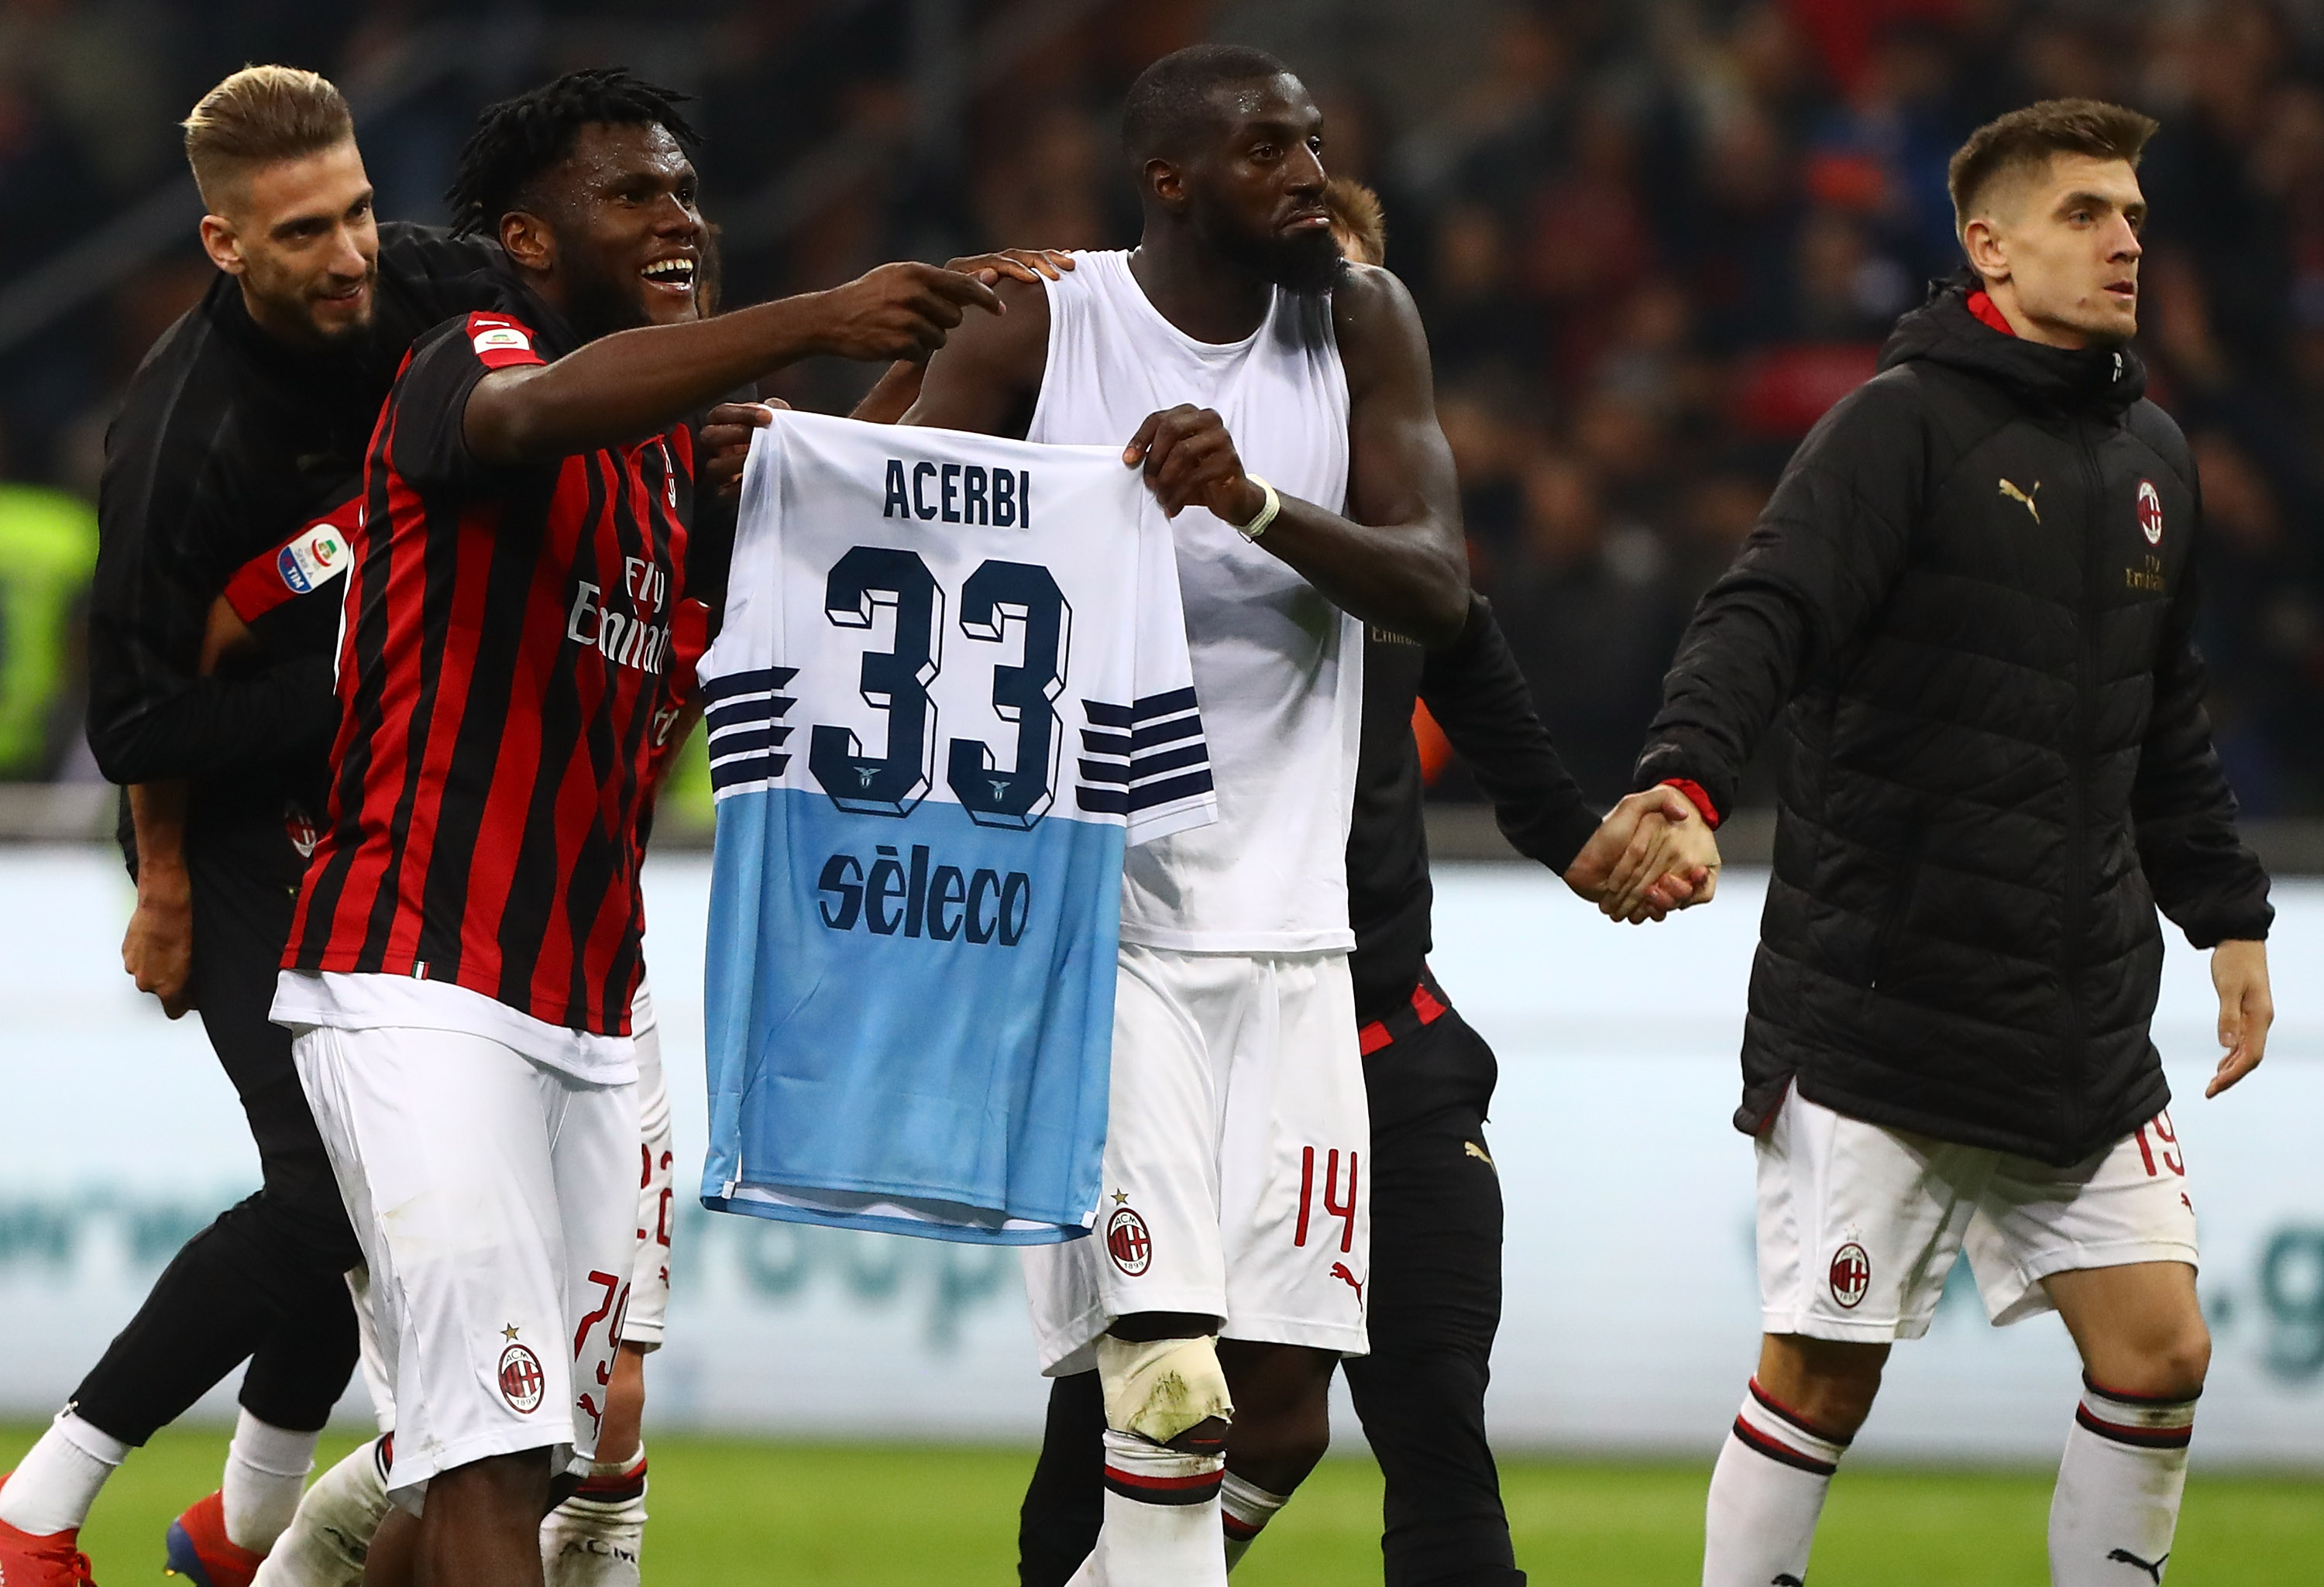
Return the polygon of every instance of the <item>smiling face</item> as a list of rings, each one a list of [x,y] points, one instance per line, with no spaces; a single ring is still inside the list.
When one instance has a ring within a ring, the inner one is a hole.
[[[217,213],[204,217],[200,231],[204,247],[218,268],[239,278],[251,318],[273,336],[297,346],[323,348],[361,334],[372,320],[379,242],[370,185],[356,143],[350,138],[315,153],[258,166],[224,184]]]
[[[2137,330],[2138,273],[2147,207],[2130,161],[2060,152],[2047,162],[1995,179],[1963,229],[1963,244],[1996,302],[2021,335],[2055,346],[2079,347],[2125,342]]]
[[[1296,291],[1326,292],[1338,281],[1344,266],[1324,198],[1326,178],[1321,159],[1323,115],[1297,78],[1286,75],[1219,85],[1210,97],[1218,126],[1185,161],[1151,163],[1167,167],[1171,183],[1183,197],[1189,220],[1202,241],[1270,281]]]
[[[509,213],[501,222],[503,245],[546,296],[586,336],[696,318],[706,227],[697,206],[696,173],[678,140],[658,124],[594,124],[580,129],[571,155],[535,183],[524,208]]]

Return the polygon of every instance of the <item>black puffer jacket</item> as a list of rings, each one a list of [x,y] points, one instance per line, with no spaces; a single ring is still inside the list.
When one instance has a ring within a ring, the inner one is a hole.
[[[1757,1130],[1794,1079],[1803,1095],[1853,1118],[2067,1165],[2112,1143],[2165,1104],[2169,1094],[2149,1033],[2163,957],[2156,905],[2199,946],[2264,936],[2272,920],[2264,871],[2235,835],[2235,804],[2209,743],[2201,663],[2190,642],[2200,494],[2184,437],[2143,393],[2144,372],[2129,352],[2061,350],[2018,340],[1978,320],[1957,283],[1899,322],[1877,377],[1830,412],[1798,450],[1738,559],[1701,604],[1671,671],[1637,780],[1692,779],[1724,810],[1760,734],[1789,706],[1775,867],[1751,986],[1738,1128]]]

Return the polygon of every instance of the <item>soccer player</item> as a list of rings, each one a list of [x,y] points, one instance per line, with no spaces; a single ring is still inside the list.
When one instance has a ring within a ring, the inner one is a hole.
[[[108,435],[91,621],[89,743],[106,776],[128,787],[123,841],[139,892],[124,963],[174,1018],[194,1006],[245,1111],[261,1161],[262,1187],[190,1241],[0,1491],[0,1578],[17,1587],[85,1580],[74,1536],[111,1470],[246,1358],[251,1361],[221,1486],[171,1527],[171,1563],[210,1587],[240,1587],[292,1513],[319,1431],[355,1363],[355,1325],[341,1273],[362,1259],[290,1059],[289,1036],[266,1020],[297,881],[323,799],[326,753],[337,716],[328,658],[337,604],[327,596],[287,604],[260,623],[264,650],[217,665],[225,631],[212,631],[220,594],[252,563],[282,597],[307,582],[337,595],[333,515],[352,499],[374,418],[410,336],[475,300],[487,247],[376,221],[346,106],[331,84],[309,72],[266,65],[235,72],[205,96],[184,124],[186,153],[207,207],[201,241],[220,272],[200,302],[166,332],[137,371]]]
[[[1366,1304],[1370,1354],[1344,1361],[1359,1414],[1385,1475],[1383,1559],[1388,1586],[1520,1587],[1484,1419],[1484,1397],[1499,1318],[1502,1209],[1496,1170],[1482,1129],[1498,1074],[1491,1048],[1456,1012],[1427,969],[1431,897],[1413,706],[1422,699],[1497,801],[1510,841],[1595,900],[1633,833],[1630,820],[1599,826],[1533,710],[1526,684],[1488,605],[1477,597],[1460,639],[1432,653],[1378,626],[1366,633],[1361,736],[1347,853],[1353,949],[1350,960],[1373,1149],[1371,1278]],[[1060,1587],[1092,1551],[1102,1520],[1103,1398],[1097,1373],[1090,1370],[1053,1379],[1045,1444],[1020,1513],[1019,1579],[1025,1587]],[[1367,266],[1384,263],[1385,221],[1375,194],[1347,178],[1333,178],[1324,193],[1342,256]],[[1222,1485],[1222,1527],[1230,1572],[1280,1505],[1230,1470]],[[1686,819],[1677,789],[1655,794],[1667,818]],[[1655,902],[1665,908],[1695,890],[1692,878]]]
[[[2086,1369],[2050,1512],[2051,1577],[2063,1587],[2163,1579],[2210,1345],[2196,1295],[2196,1219],[2151,1026],[2163,955],[2157,907],[2210,956],[2226,1054],[2206,1093],[2218,1096],[2261,1062],[2269,1025],[2267,876],[2236,835],[2236,805],[2210,743],[2193,631],[2200,486],[2181,430],[2149,400],[2135,352],[2144,200],[2135,166],[2155,123],[2123,107],[2080,99],[2034,104],[1977,129],[1950,162],[1958,230],[1972,272],[1898,321],[1877,377],[1831,411],[1798,450],[1738,560],[1702,603],[1679,651],[1637,776],[1689,785],[1714,816],[1729,807],[1755,743],[1780,712],[1790,727],[1771,888],[1751,986],[1738,1127],[1757,1138],[1762,1357],[1710,1487],[1706,1587],[1802,1581],[1830,1478],[1871,1407],[1892,1342],[1923,1334],[1958,1253],[1965,1250],[1993,1322],[2060,1313]]]
[[[933,359],[908,421],[1049,442],[1122,444],[1176,524],[1187,629],[1221,808],[1217,825],[1147,846],[1126,867],[1104,1194],[1093,1238],[1028,1253],[1027,1269],[1045,1372],[1098,1371],[1104,1405],[1104,1526],[1081,1578],[1123,1587],[1222,1581],[1222,1476],[1279,1504],[1320,1458],[1327,1440],[1325,1387],[1341,1356],[1365,1350],[1368,1133],[1351,984],[1345,849],[1355,770],[1363,623],[1440,646],[1460,637],[1471,608],[1450,455],[1434,419],[1425,340],[1408,295],[1386,272],[1346,266],[1322,201],[1321,118],[1305,88],[1271,55],[1201,45],[1157,60],[1131,87],[1123,134],[1146,215],[1142,245],[1131,254],[1081,254],[1073,272],[1033,289],[1001,283],[1007,318],[973,322]],[[1167,771],[1167,735],[1133,736],[1132,785]]]
[[[487,110],[463,154],[453,193],[463,231],[495,235],[512,268],[504,303],[423,336],[390,394],[370,450],[341,650],[331,812],[304,879],[275,1001],[366,1259],[397,1411],[388,1490],[409,1507],[423,1498],[415,1579],[540,1582],[537,1530],[568,1456],[588,1460],[598,1440],[633,1238],[639,1140],[630,1007],[639,975],[641,812],[659,715],[671,707],[672,611],[688,595],[694,452],[685,418],[735,387],[809,354],[887,358],[939,344],[969,308],[1001,308],[980,279],[922,265],[889,265],[844,287],[697,321],[696,288],[705,247],[687,125],[666,92],[613,69],[576,73]]]

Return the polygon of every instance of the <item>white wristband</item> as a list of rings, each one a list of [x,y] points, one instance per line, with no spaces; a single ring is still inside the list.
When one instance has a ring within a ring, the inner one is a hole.
[[[1248,541],[1255,541],[1271,523],[1280,511],[1281,500],[1277,489],[1263,478],[1254,475],[1246,475],[1247,479],[1263,491],[1264,505],[1248,523],[1233,526],[1240,536]]]

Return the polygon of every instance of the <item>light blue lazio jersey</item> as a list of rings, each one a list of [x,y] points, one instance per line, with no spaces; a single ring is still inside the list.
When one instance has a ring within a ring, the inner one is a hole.
[[[717,816],[706,991],[711,1128],[702,1199],[715,1210],[984,1242],[1044,1243],[1085,1233],[1100,1192],[1124,847],[1213,820],[1215,798],[1188,659],[1170,527],[1116,447],[1036,445],[784,412],[755,438],[746,469],[724,627],[700,666]]]

